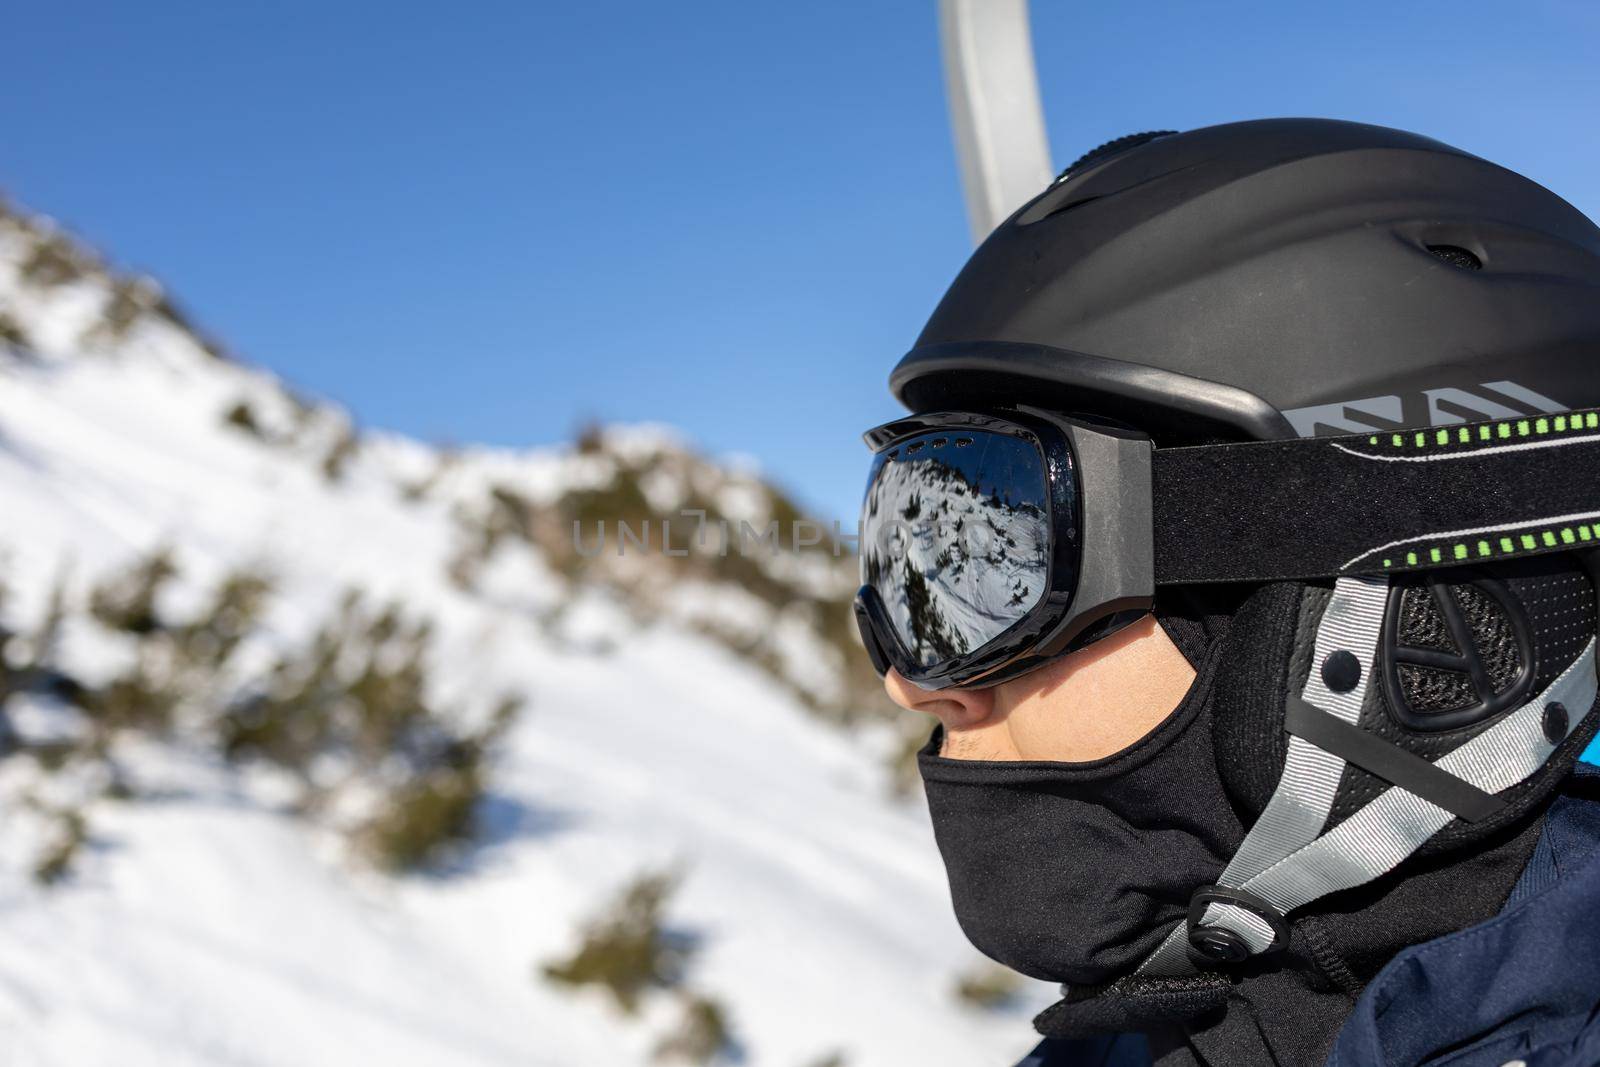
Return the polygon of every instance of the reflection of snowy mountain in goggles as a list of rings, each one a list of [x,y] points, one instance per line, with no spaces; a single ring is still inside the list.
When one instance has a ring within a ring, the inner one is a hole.
[[[875,588],[901,643],[920,664],[931,664],[965,654],[996,638],[1036,606],[1045,589],[1049,535],[1046,480],[1039,451],[1026,441],[999,433],[924,434],[878,456],[864,502],[861,546],[864,581]]]

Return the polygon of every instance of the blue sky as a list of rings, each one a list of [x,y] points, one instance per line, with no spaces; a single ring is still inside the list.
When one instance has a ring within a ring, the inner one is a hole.
[[[5,17],[5,63],[0,66],[0,188],[101,246],[119,263],[152,272],[240,355],[349,406],[363,422],[443,442],[540,443],[563,439],[589,418],[672,422],[710,451],[747,453],[824,515],[852,515],[866,464],[858,432],[898,411],[883,383],[970,249],[943,96],[933,0],[656,3],[383,3],[150,3],[15,4]],[[1304,4],[1079,3],[1035,2],[1035,36],[1048,123],[1058,168],[1094,144],[1131,131],[1279,115],[1339,116],[1415,129],[1519,169],[1600,217],[1600,6],[1585,0]]]

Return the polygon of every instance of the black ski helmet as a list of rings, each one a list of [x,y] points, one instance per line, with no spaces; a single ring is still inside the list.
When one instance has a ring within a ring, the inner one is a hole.
[[[1027,396],[1031,403],[1112,417],[1147,430],[1161,443],[1357,432],[1600,405],[1600,229],[1558,196],[1507,169],[1425,137],[1376,126],[1320,119],[1277,119],[1226,124],[1184,133],[1133,135],[1093,151],[995,230],[971,258],[891,377],[891,388],[913,411]]]
[[[1219,440],[1367,433],[1600,407],[1600,229],[1559,197],[1524,177],[1431,139],[1378,126],[1289,118],[1123,138],[1087,155],[998,228],[974,254],[890,378],[894,394],[916,413],[1035,407],[1110,419],[1146,432],[1161,446]],[[1245,978],[1276,952],[1332,989],[1335,969],[1359,987],[1393,955],[1395,932],[1429,939],[1475,921],[1502,904],[1537,835],[1526,833],[1600,726],[1595,634],[1600,551],[1583,545],[1545,558],[1394,576],[1158,590],[1155,613],[1199,673],[1186,703],[1208,711],[1218,778],[1242,821],[1242,840],[1229,865],[1155,927],[1161,944],[1135,971],[1103,988],[1078,992],[1040,1018],[1041,1030],[1062,1036],[1130,1028],[1219,1008],[1244,986],[1187,972],[1228,968],[1248,956]],[[1493,813],[1433,793],[1433,784],[1466,782],[1496,805]],[[1308,741],[1335,711],[1345,725]]]

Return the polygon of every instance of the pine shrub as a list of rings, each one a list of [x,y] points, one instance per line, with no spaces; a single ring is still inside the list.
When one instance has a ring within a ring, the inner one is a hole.
[[[251,406],[247,401],[241,400],[228,409],[223,418],[224,424],[258,439],[265,439],[266,435]]]
[[[826,1054],[808,1066],[810,1067],[847,1067],[847,1058],[843,1052],[837,1051]]]
[[[581,455],[599,455],[605,451],[605,438],[603,426],[598,421],[590,420],[580,425],[574,436],[574,450]]]
[[[70,873],[75,860],[88,838],[87,821],[80,811],[72,809],[50,812],[55,823],[53,839],[37,860],[33,872],[34,879],[39,885],[51,886],[63,881]]]
[[[347,429],[342,431],[324,456],[321,465],[322,474],[330,482],[341,482],[351,460],[355,457],[358,447],[358,439],[352,431]]]
[[[249,571],[236,571],[226,576],[213,591],[209,604],[191,621],[168,628],[177,656],[184,667],[214,674],[222,670],[240,646],[257,629],[271,586],[265,577]]]
[[[1016,972],[996,964],[983,964],[958,977],[955,988],[956,997],[964,1003],[985,1011],[1001,1010],[1015,1005],[1022,990],[1022,980]]]
[[[110,294],[102,313],[101,333],[112,340],[123,340],[145,313],[157,303],[160,289],[152,280],[141,277],[119,277],[112,282]]]
[[[37,287],[46,288],[67,284],[78,280],[87,274],[90,266],[85,256],[66,235],[58,233],[39,238],[21,268],[20,273],[24,281]]]
[[[77,704],[86,691],[84,686],[53,663],[54,653],[65,614],[65,584],[59,579],[52,589],[44,616],[26,637],[0,623],[0,758],[20,748],[28,751],[41,766],[51,769],[63,766],[76,750],[76,743],[61,740],[41,741],[19,737],[7,716],[6,705],[10,698],[21,693],[31,693],[54,698],[69,704]],[[0,581],[0,608],[3,608],[6,590]]]
[[[257,634],[271,589],[265,577],[244,570],[223,576],[194,613],[182,617],[161,603],[178,570],[167,552],[159,550],[90,589],[86,613],[125,646],[129,665],[103,684],[85,687],[48,664],[66,606],[59,583],[39,631],[26,637],[0,627],[0,754],[21,747],[45,774],[72,764],[88,764],[107,796],[132,795],[133,787],[117,763],[118,742],[125,734],[176,735],[213,744],[230,760],[261,759],[285,769],[299,785],[302,811],[348,796],[337,825],[374,864],[395,872],[427,866],[462,849],[474,838],[491,756],[522,707],[520,699],[508,696],[475,728],[456,709],[440,707],[430,694],[431,627],[425,620],[408,618],[397,605],[373,606],[353,590],[305,644],[285,648],[267,668],[242,673],[240,650]],[[83,711],[84,734],[31,741],[14,735],[4,714],[8,696],[23,691],[50,694]]]
[[[211,603],[188,622],[180,623],[164,618],[158,605],[163,591],[179,573],[168,552],[159,549],[120,575],[90,590],[89,615],[106,628],[136,641],[133,664],[108,683],[76,693],[73,699],[92,720],[98,745],[103,751],[119,731],[136,730],[160,734],[171,730],[182,705],[205,705],[220,697],[221,672],[227,660],[253,627],[268,586],[263,578],[241,572],[225,578],[214,592]]]
[[[0,347],[7,348],[19,352],[28,350],[32,347],[31,340],[24,327],[13,317],[8,313],[0,312]]]
[[[11,662],[12,651],[17,635],[5,624],[3,611],[10,591],[0,577],[0,757],[7,755],[15,746],[15,735],[7,709],[10,699],[21,687],[20,672]]]
[[[681,1017],[674,1029],[662,1037],[653,1048],[652,1058],[660,1062],[679,1062],[697,1065],[708,1065],[717,1061],[738,1059],[738,1051],[731,1032],[728,1013],[719,1001],[700,994],[692,994],[684,997]]]
[[[168,293],[158,291],[152,309],[154,313],[189,335],[205,354],[218,361],[227,360],[228,356],[221,343],[201,330],[181,306]]]
[[[361,832],[365,846],[378,865],[394,873],[423,868],[439,860],[446,851],[473,838],[474,813],[482,795],[482,780],[476,769],[467,770],[451,768],[434,770],[408,779],[387,796],[379,813]]]
[[[160,629],[162,624],[157,611],[157,601],[164,587],[177,573],[169,552],[159,549],[123,574],[93,589],[90,595],[90,615],[109,629],[139,636],[146,636]]]
[[[601,915],[586,923],[582,942],[576,952],[565,960],[546,963],[541,970],[546,979],[564,985],[599,985],[608,991],[620,1010],[629,1015],[637,1014],[642,997],[649,992],[680,988],[696,948],[693,939],[668,929],[663,922],[666,905],[680,882],[676,872],[647,872],[634,879]]]
[[[395,872],[427,867],[465,845],[476,835],[476,811],[484,794],[488,757],[522,709],[519,698],[504,697],[481,730],[463,730],[458,713],[437,707],[427,691],[431,626],[405,618],[397,607],[370,608],[358,594],[347,594],[334,618],[304,648],[287,651],[271,669],[265,682],[227,708],[218,725],[218,744],[230,759],[262,758],[299,777],[309,799],[321,788],[313,771],[331,764],[342,767],[346,784],[377,791],[376,811],[354,831],[358,845],[377,865]]]
[[[103,751],[119,732],[133,730],[157,734],[165,733],[171,728],[182,694],[153,662],[158,658],[149,650],[141,649],[134,664],[107,684],[80,693],[77,702],[93,723],[96,747]]]

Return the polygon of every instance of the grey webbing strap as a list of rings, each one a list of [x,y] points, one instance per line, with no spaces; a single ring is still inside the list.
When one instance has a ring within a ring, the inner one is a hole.
[[[1398,786],[1469,821],[1476,822],[1491,818],[1505,808],[1505,800],[1484,791],[1395,744],[1327,713],[1291,694],[1286,711],[1285,730],[1392,785]]]
[[[1256,836],[1255,827],[1220,881],[1224,885],[1244,889],[1285,913],[1330,893],[1360,885],[1392,869],[1452,820],[1453,813],[1400,787],[1390,787],[1327,834],[1313,837],[1240,881],[1233,880],[1236,864]],[[1595,643],[1592,639],[1575,662],[1543,692],[1488,730],[1439,759],[1433,765],[1486,793],[1498,793],[1524,780],[1545,764],[1559,742],[1576,729],[1595,702],[1597,689]],[[1202,923],[1233,930],[1257,953],[1271,944],[1272,932],[1263,919],[1241,908],[1215,903],[1208,908]],[[1145,975],[1182,975],[1196,971],[1187,951],[1187,923],[1176,928],[1139,970]],[[1584,710],[1584,715],[1567,716],[1567,734],[1553,741],[1546,736],[1545,708],[1554,703]],[[1272,811],[1280,794],[1306,789],[1307,781],[1290,781],[1287,760],[1285,774],[1266,811]],[[1323,630],[1319,627],[1318,647],[1321,651]],[[1273,831],[1273,840],[1283,840],[1283,834]],[[1309,684],[1304,697],[1312,700]]]
[[[1217,883],[1235,888],[1314,840],[1326,823],[1344,767],[1344,761],[1297,736],[1288,737],[1284,767],[1278,787]],[[1351,652],[1364,667],[1355,688],[1342,692],[1331,691],[1315,668],[1311,671],[1300,697],[1350,725],[1358,720],[1375,663],[1388,592],[1387,578],[1340,578],[1318,624],[1311,661],[1314,667],[1338,649]],[[1187,924],[1180,924],[1140,969],[1140,974],[1194,973],[1188,957]],[[1216,925],[1224,914],[1234,920],[1224,924],[1240,933],[1257,952],[1266,949],[1273,936],[1266,922],[1242,909],[1223,904],[1211,904],[1203,922]]]
[[[1451,812],[1398,787],[1391,787],[1327,834],[1247,882],[1244,887],[1286,912],[1324,895],[1365,883],[1395,867],[1454,817]],[[1543,766],[1557,746],[1545,735],[1545,708],[1553,702],[1584,710],[1584,715],[1567,717],[1567,730],[1558,740],[1565,740],[1594,706],[1596,690],[1595,642],[1591,639],[1579,657],[1547,690],[1484,733],[1437,760],[1435,765],[1487,792],[1499,792],[1521,782]]]
[[[1348,724],[1356,724],[1365,701],[1380,638],[1388,592],[1388,580],[1382,577],[1340,578],[1319,622],[1311,662],[1313,667],[1300,697]],[[1273,863],[1313,840],[1325,824],[1344,768],[1344,761],[1292,735],[1288,740],[1284,768],[1278,787],[1221,878],[1222,884],[1238,886]],[[1339,649],[1351,652],[1364,667],[1355,687],[1342,693],[1331,690],[1315,667]]]

